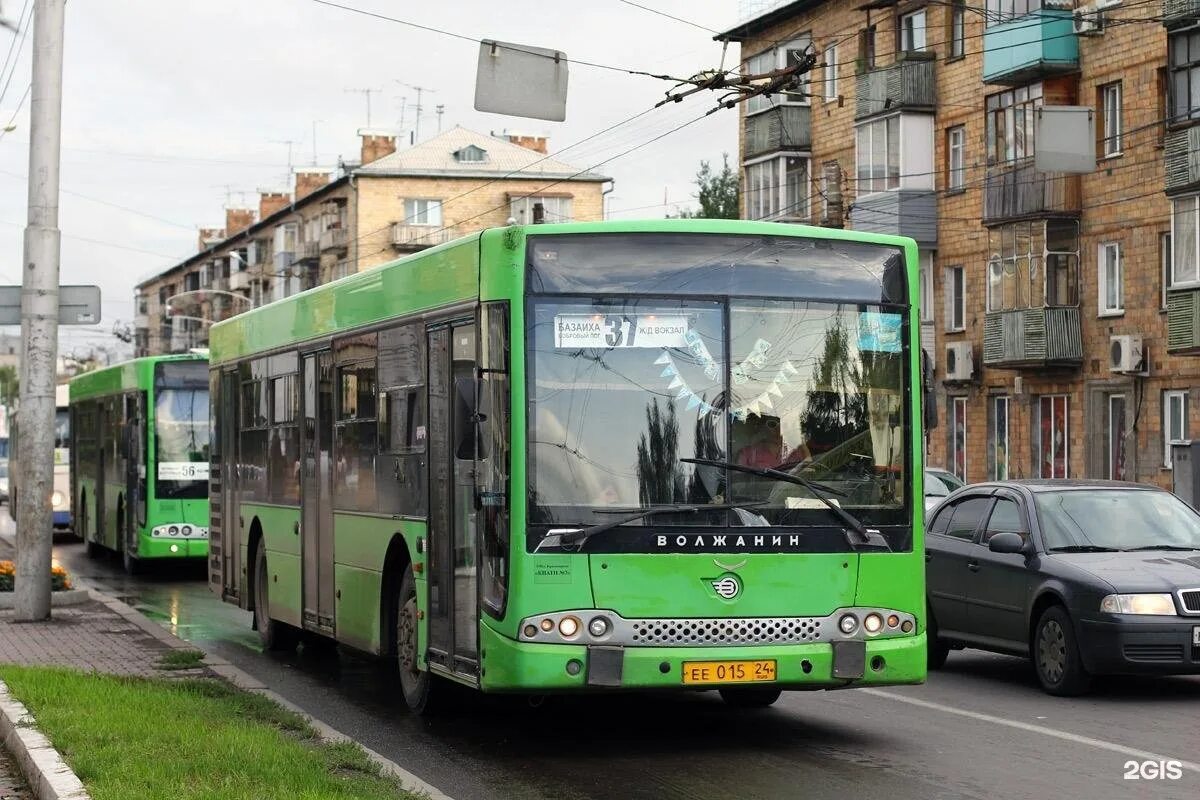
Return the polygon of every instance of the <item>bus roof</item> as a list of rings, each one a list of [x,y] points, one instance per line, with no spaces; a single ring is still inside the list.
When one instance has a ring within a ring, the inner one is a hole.
[[[547,224],[487,229],[274,302],[212,325],[209,338],[211,363],[221,364],[251,355],[268,352],[346,330],[368,326],[396,316],[426,311],[480,298],[480,253],[487,253],[488,272],[507,272],[509,280],[521,274],[519,258],[526,234],[557,235],[666,232],[788,236],[864,242],[908,249],[915,254],[915,241],[905,237],[783,223],[737,220],[690,219],[672,220],[658,220]],[[916,270],[915,257],[909,269]]]
[[[139,388],[148,388],[154,379],[154,368],[158,363],[189,361],[206,362],[206,358],[202,354],[180,354],[153,356],[138,358],[85,373],[72,379],[69,384],[69,397],[72,402],[91,397],[104,396]]]

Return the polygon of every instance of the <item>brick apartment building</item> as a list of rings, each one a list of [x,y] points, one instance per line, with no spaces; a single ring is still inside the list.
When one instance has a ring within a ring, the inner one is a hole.
[[[922,344],[934,363],[938,426],[927,434],[928,459],[974,481],[1000,477],[1112,477],[1171,486],[1170,443],[1200,436],[1200,200],[1200,0],[1121,4],[1113,0],[1077,7],[1069,0],[987,0],[986,6],[885,0],[804,0],[776,5],[717,37],[739,43],[746,72],[765,73],[812,46],[818,58],[806,93],[744,102],[739,129],[744,215],[913,236],[920,246]],[[1084,175],[1037,172],[1035,115],[1042,106],[1089,106],[1095,111],[1097,169]]]
[[[135,290],[135,353],[141,355],[177,352],[206,345],[208,327],[214,321],[474,231],[517,222],[595,220],[603,218],[603,185],[608,179],[548,157],[545,137],[487,135],[458,127],[399,152],[393,134],[361,131],[361,161],[334,171],[297,170],[293,193],[262,192],[258,209],[228,208],[224,229],[200,229],[198,253],[139,284]]]

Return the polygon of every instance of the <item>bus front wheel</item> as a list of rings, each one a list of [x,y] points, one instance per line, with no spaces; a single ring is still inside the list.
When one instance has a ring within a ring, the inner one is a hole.
[[[432,714],[436,709],[436,702],[441,688],[430,672],[419,668],[419,630],[415,578],[410,565],[405,570],[399,589],[397,600],[395,653],[397,657],[397,668],[405,701],[410,710],[418,714]]]
[[[260,542],[255,551],[254,614],[255,626],[264,649],[270,651],[284,651],[293,649],[297,643],[297,631],[285,623],[272,619],[269,612],[269,578],[265,546]]]
[[[119,501],[117,517],[117,532],[118,540],[121,544],[122,560],[125,572],[131,576],[136,575],[141,571],[142,561],[133,553],[130,535],[125,528],[125,509],[123,499]]]

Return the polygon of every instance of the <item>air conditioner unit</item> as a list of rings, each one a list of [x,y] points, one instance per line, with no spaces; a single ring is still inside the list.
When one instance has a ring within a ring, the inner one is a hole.
[[[972,346],[970,342],[955,342],[946,344],[945,381],[971,381],[974,376],[974,367]]]
[[[1073,16],[1073,30],[1075,34],[1086,36],[1099,36],[1103,34],[1104,26],[1103,16],[1097,5],[1093,4],[1076,9]]]
[[[1147,364],[1142,335],[1112,335],[1110,339],[1109,368],[1111,372],[1118,373],[1147,374]]]

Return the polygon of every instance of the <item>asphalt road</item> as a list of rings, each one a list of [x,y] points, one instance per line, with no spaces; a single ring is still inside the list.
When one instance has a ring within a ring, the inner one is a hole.
[[[789,694],[769,710],[742,713],[726,708],[714,693],[588,697],[552,700],[537,708],[515,698],[467,698],[457,712],[431,722],[408,715],[387,675],[372,660],[347,652],[303,652],[283,657],[261,653],[247,613],[222,603],[208,591],[202,565],[171,569],[132,581],[123,574],[118,560],[88,561],[80,544],[59,543],[55,555],[78,578],[128,602],[183,637],[215,651],[311,713],[376,750],[457,800],[501,798],[586,798],[590,800],[645,798],[885,798],[891,800],[1000,797],[1014,799],[1200,798],[1200,678],[1108,679],[1084,699],[1059,699],[1042,694],[1026,661],[971,651],[952,654],[946,667],[921,687]],[[1178,779],[1127,779],[1128,763],[1176,758],[1185,761]]]

